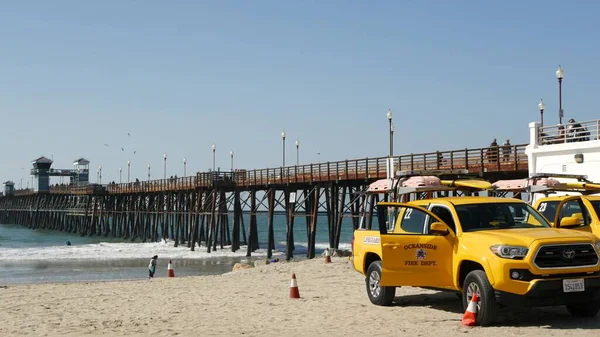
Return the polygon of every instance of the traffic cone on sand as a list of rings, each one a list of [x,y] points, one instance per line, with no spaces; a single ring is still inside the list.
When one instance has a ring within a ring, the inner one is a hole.
[[[479,297],[476,292],[474,293],[470,302],[467,307],[462,319],[462,325],[467,326],[475,326],[476,324],[477,308],[477,302],[479,301]]]
[[[292,274],[292,278],[290,284],[290,298],[294,299],[299,298],[300,298],[296,277],[294,272],[294,274]]]
[[[170,259],[168,263],[167,273],[167,277],[175,277],[173,268],[172,267],[172,263]]]
[[[327,263],[331,263],[331,259],[329,251],[329,249],[326,249],[325,251],[325,255],[324,262]]]

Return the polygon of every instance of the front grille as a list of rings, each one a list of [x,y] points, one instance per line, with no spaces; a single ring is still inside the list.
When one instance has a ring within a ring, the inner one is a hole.
[[[598,256],[594,248],[591,244],[569,244],[565,245],[554,245],[542,246],[538,251],[534,259],[534,264],[541,269],[564,268],[570,268],[594,266],[598,264]]]

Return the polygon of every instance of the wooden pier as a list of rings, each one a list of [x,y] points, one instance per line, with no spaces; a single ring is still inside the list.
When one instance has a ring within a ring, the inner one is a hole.
[[[34,192],[30,190],[16,190],[13,195],[0,197],[0,223],[20,224],[30,228],[51,229],[89,235],[103,235],[144,242],[171,238],[175,246],[186,245],[192,250],[201,247],[208,252],[219,249],[230,249],[235,252],[245,245],[247,257],[259,247],[257,215],[261,210],[267,212],[267,256],[271,258],[274,247],[274,226],[286,226],[286,259],[293,258],[295,240],[293,231],[296,221],[304,217],[306,227],[307,257],[314,258],[317,220],[320,215],[327,218],[330,248],[339,248],[343,218],[351,216],[353,228],[357,228],[364,189],[375,180],[387,177],[387,156],[254,170],[237,170],[233,172],[202,172],[193,176],[118,184],[98,184],[53,186],[46,192]],[[490,155],[489,148],[481,148],[394,156],[395,171],[449,170],[465,169],[488,180],[525,178],[528,174],[527,156],[524,151],[527,144],[512,145],[510,151],[503,151],[502,146]],[[285,212],[286,224],[274,223],[274,213],[278,210]],[[245,224],[243,214],[249,214],[249,222]]]

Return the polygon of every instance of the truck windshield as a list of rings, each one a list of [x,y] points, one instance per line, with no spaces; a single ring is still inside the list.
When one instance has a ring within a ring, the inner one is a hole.
[[[533,228],[545,228],[550,227],[548,221],[530,206],[525,203],[481,203],[479,204],[470,204],[456,205],[455,207],[460,223],[463,232],[500,229]]]
[[[600,200],[593,200],[595,201],[590,201],[596,214],[600,216]]]

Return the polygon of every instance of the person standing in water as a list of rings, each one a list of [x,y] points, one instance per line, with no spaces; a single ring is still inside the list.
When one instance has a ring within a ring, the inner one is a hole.
[[[153,277],[155,273],[157,261],[158,256],[156,255],[152,257],[148,266],[149,270],[149,279]]]

